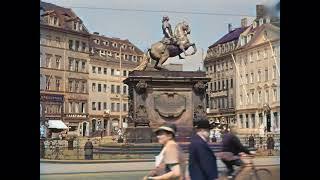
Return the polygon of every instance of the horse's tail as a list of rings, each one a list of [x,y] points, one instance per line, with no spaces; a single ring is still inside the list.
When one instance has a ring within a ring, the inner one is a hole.
[[[146,53],[144,53],[141,63],[140,61],[140,65],[135,68],[134,70],[143,71],[145,70],[150,59],[150,54],[151,50],[149,47]]]

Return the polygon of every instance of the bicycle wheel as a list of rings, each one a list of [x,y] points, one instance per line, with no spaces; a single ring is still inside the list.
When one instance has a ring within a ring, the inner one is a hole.
[[[270,170],[263,168],[261,169],[257,169],[251,174],[250,179],[251,180],[272,180],[272,174]]]

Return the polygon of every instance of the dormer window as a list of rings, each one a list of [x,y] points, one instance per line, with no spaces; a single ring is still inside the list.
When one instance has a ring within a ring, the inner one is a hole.
[[[113,47],[117,47],[117,43],[113,42]]]
[[[53,23],[54,25],[58,25],[58,18],[57,17],[53,17]]]
[[[96,44],[100,44],[100,40],[98,39],[94,39],[94,41]]]
[[[254,20],[252,26],[253,24],[253,28],[256,28],[257,26],[257,22],[255,21]]]
[[[122,46],[123,49],[126,49],[126,45],[124,43]]]
[[[73,29],[76,30],[77,30],[77,22],[73,22]]]
[[[110,56],[111,58],[112,54],[110,51],[109,51],[107,52],[108,56]]]
[[[106,51],[102,50],[100,50],[100,56],[105,56],[106,55]]]
[[[259,25],[260,27],[263,23],[263,18],[260,18],[259,21]]]
[[[109,45],[109,42],[107,41],[103,41],[103,44],[107,46]]]

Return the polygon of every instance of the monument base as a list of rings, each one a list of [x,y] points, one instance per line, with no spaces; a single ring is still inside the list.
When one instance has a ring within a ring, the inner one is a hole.
[[[152,137],[154,136],[153,133],[152,128],[148,127],[128,127],[127,129],[126,127],[127,141],[130,143],[152,143],[154,138]]]

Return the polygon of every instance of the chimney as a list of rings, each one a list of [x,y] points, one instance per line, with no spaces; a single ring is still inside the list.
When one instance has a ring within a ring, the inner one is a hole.
[[[263,18],[266,14],[266,10],[264,6],[265,5],[256,5],[256,18],[258,19]]]
[[[247,27],[247,18],[243,18],[242,20],[241,18],[241,27],[243,28]]]
[[[98,35],[99,35],[99,32],[93,32],[93,34]]]
[[[232,30],[232,24],[229,23],[228,26],[228,32],[230,33]]]

